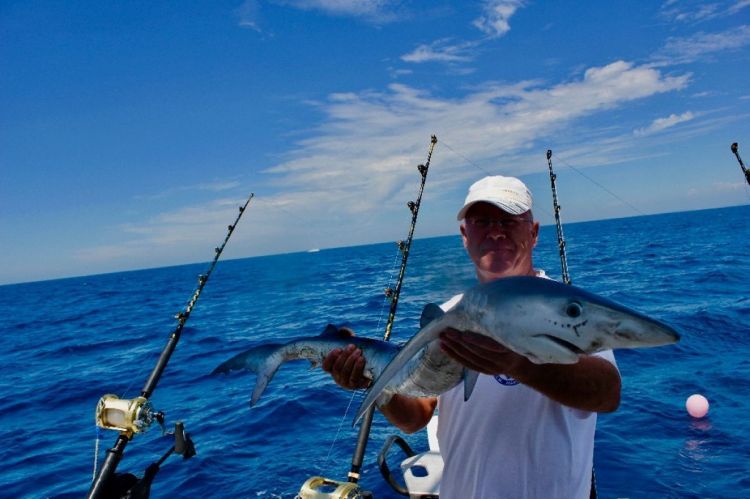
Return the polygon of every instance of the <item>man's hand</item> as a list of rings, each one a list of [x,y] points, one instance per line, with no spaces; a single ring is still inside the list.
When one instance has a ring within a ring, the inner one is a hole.
[[[530,363],[526,358],[512,351],[490,338],[486,336],[471,332],[463,332],[453,329],[447,329],[440,334],[441,350],[457,361],[468,368],[481,373],[491,375],[502,374],[513,377]]]
[[[365,359],[362,354],[362,351],[353,344],[349,344],[345,348],[332,350],[325,358],[322,365],[323,370],[330,373],[335,382],[340,386],[347,389],[354,389],[365,388],[370,385],[370,380],[364,377]]]
[[[536,364],[485,336],[470,332],[462,332],[447,328],[440,336],[442,350],[447,354],[468,368],[489,375],[503,374],[509,376],[560,403],[578,409],[595,412],[611,412],[617,409],[620,401],[621,381],[618,369],[607,360],[594,356],[581,356],[575,364]]]

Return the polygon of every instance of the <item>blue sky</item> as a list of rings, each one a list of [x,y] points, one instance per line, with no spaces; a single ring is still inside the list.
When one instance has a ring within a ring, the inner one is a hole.
[[[537,219],[553,223],[545,151],[552,148],[564,222],[748,204],[750,195],[729,145],[735,141],[750,160],[750,86],[750,0],[578,2],[521,1],[271,0],[192,2],[5,2],[0,5],[0,242],[4,263],[0,268],[0,284],[207,261],[250,191],[257,195],[227,248],[227,258],[390,241],[406,236],[410,215],[404,204],[416,196],[420,179],[415,165],[425,161],[431,133],[438,137],[416,233],[417,238],[457,233],[455,215],[470,183],[487,173],[522,176],[535,193]]]

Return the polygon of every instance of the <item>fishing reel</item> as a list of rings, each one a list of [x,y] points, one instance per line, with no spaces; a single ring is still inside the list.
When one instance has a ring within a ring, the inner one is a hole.
[[[155,421],[159,423],[164,433],[164,414],[154,410],[151,404],[146,398],[141,396],[131,399],[122,399],[113,394],[105,394],[98,402],[95,413],[96,425],[101,428],[123,432],[131,436],[136,433],[145,432]]]
[[[361,490],[356,483],[337,481],[318,476],[308,478],[302,486],[295,499],[373,499],[372,492]]]

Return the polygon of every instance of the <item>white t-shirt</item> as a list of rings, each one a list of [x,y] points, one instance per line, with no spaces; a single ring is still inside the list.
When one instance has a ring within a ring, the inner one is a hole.
[[[440,450],[445,464],[440,487],[440,499],[481,499],[490,498],[529,499],[533,498],[560,499],[588,498],[590,493],[596,413],[571,408],[560,404],[507,376],[492,376],[480,374],[470,399],[464,403],[463,383],[441,395],[438,400],[438,438]],[[616,365],[612,350],[595,353]],[[445,310],[452,308],[462,295],[457,295],[441,307]]]

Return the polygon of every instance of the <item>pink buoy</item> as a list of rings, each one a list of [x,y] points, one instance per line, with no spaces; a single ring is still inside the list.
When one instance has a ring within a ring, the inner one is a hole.
[[[704,417],[707,413],[709,409],[709,402],[703,395],[699,394],[693,394],[687,399],[685,404],[687,411],[692,417],[696,418],[700,418]]]

